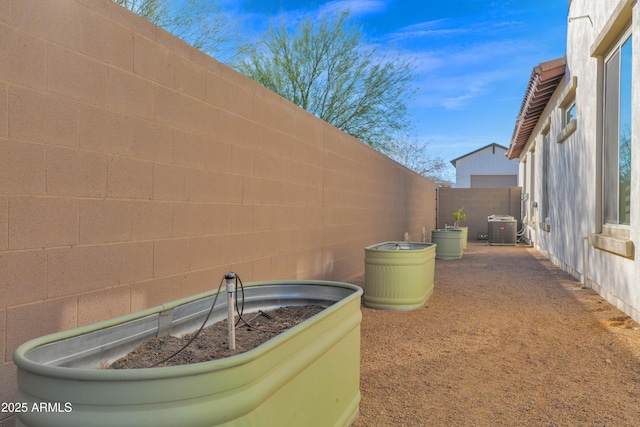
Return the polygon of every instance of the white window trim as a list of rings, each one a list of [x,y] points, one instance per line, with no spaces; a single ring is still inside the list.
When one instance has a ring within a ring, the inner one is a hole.
[[[601,57],[608,53],[613,45],[626,30],[632,18],[633,7],[637,0],[621,0],[616,7],[605,25],[594,42],[591,47],[591,57]]]
[[[572,134],[577,130],[577,118],[572,119],[570,122],[566,123],[566,114],[571,107],[576,105],[577,76],[573,76],[560,95],[557,107],[562,113],[562,129],[558,137],[557,143],[563,143]]]
[[[571,122],[576,120],[575,114],[576,110],[576,106],[575,99],[562,110],[564,110],[563,121],[563,126],[565,127],[571,123]],[[571,118],[569,118],[569,113],[570,113],[573,112],[571,116]]]
[[[589,235],[589,243],[596,248],[627,258],[633,259],[634,255],[634,244],[630,237],[630,229],[626,226],[616,226],[605,224],[603,227],[602,233],[593,233]]]

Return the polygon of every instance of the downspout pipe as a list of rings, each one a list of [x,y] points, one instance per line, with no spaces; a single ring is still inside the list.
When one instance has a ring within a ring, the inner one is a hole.
[[[589,247],[589,237],[587,236],[583,238],[583,253],[582,260],[583,266],[582,264],[581,286],[583,289],[590,288],[589,284],[590,280],[587,275],[587,251]]]

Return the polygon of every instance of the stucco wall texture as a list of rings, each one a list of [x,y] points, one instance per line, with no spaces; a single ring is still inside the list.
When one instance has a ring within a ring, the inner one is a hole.
[[[132,312],[217,287],[223,272],[234,270],[245,281],[276,279],[318,279],[349,280],[364,272],[364,247],[382,241],[403,239],[406,232],[415,240],[422,240],[422,230],[435,228],[436,184],[414,173],[108,0],[1,0],[0,5],[0,319],[0,401],[12,401],[16,382],[11,356],[16,346],[34,337]]]

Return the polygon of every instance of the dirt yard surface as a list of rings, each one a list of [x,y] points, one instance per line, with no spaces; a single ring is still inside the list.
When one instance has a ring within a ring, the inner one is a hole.
[[[361,357],[361,394],[360,415],[352,427],[384,426],[640,426],[640,332],[637,324],[590,289],[582,289],[580,283],[528,247],[498,246],[470,243],[461,260],[436,260],[435,289],[425,308],[404,312],[369,309],[363,306]]]

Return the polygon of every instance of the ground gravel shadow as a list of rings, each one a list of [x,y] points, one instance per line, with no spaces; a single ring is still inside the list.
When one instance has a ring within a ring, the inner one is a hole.
[[[637,324],[590,289],[583,289],[579,281],[556,267],[533,249],[525,246],[487,246],[483,243],[470,243],[461,260],[436,261],[434,293],[424,308],[404,312],[369,309],[363,306],[361,357],[361,395],[360,415],[354,426],[640,426],[640,332]]]

